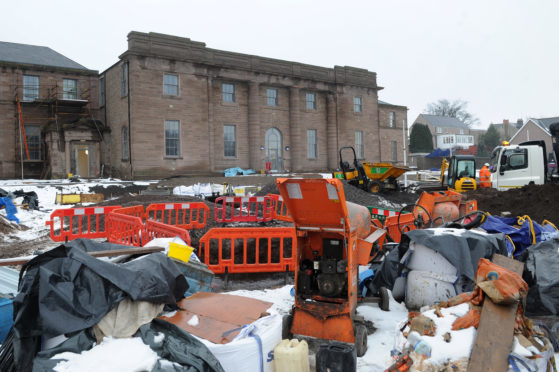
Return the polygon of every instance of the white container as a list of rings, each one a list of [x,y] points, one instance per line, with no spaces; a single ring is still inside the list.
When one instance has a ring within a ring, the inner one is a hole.
[[[410,248],[413,252],[407,266],[410,270],[429,271],[456,276],[457,270],[452,264],[439,253],[431,249],[426,246],[412,241],[410,244]]]
[[[285,339],[280,342],[280,343],[274,350],[274,372],[309,372],[308,346],[305,340],[300,341],[296,339],[291,340]]]
[[[275,347],[281,342],[282,326],[282,317],[277,314],[261,318],[244,328],[230,343],[224,344],[215,344],[204,339],[197,338],[204,343],[219,361],[226,372],[239,372],[260,371],[260,359],[262,356],[263,368],[264,372],[273,372],[273,352]],[[260,338],[262,347],[262,352],[261,354],[258,340],[250,334],[256,335]]]
[[[453,297],[457,294],[453,284],[456,280],[456,276],[427,271],[412,270],[408,273],[406,287],[406,306],[411,309],[418,309],[424,306],[431,306],[441,301],[447,300]]]

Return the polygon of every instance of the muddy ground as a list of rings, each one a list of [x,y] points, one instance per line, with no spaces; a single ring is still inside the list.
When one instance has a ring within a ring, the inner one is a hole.
[[[499,216],[501,212],[508,211],[514,216],[520,216],[529,215],[533,221],[540,223],[547,219],[559,227],[559,183],[551,183],[543,185],[528,185],[521,188],[504,191],[498,191],[494,189],[481,189],[474,192],[468,193],[467,197],[478,200],[478,209]]]

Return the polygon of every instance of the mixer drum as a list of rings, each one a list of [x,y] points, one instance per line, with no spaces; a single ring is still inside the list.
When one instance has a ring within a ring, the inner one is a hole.
[[[434,227],[439,226],[443,224],[454,220],[459,218],[459,210],[458,206],[451,202],[440,203],[436,204],[431,215],[431,218],[433,222],[432,225]]]

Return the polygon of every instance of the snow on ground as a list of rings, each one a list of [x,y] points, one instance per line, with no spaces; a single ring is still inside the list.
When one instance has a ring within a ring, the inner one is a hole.
[[[56,372],[70,372],[74,371],[91,372],[151,371],[158,359],[157,354],[148,346],[144,344],[141,338],[131,338],[115,339],[107,336],[102,342],[91,349],[80,354],[66,352],[54,355],[51,359],[66,359],[57,364],[54,369]]]
[[[3,242],[22,241],[31,241],[39,237],[47,234],[50,228],[44,224],[49,220],[51,212],[57,209],[73,208],[75,205],[62,205],[56,203],[56,197],[57,193],[69,194],[90,193],[90,187],[97,186],[125,186],[122,181],[117,179],[104,180],[93,180],[86,182],[70,182],[70,180],[27,180],[0,180],[0,188],[8,192],[14,192],[20,190],[26,192],[30,192],[34,191],[38,197],[40,211],[29,211],[19,207],[16,216],[20,221],[21,225],[29,227],[29,229],[24,231],[15,231],[7,236],[3,236]],[[136,181],[132,184],[139,185],[148,185],[156,181]],[[14,204],[20,204],[24,198],[20,197],[13,200]],[[5,210],[0,210],[0,214],[5,215]]]

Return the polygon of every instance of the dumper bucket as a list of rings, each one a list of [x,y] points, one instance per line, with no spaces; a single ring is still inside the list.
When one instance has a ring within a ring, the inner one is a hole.
[[[349,216],[342,184],[338,179],[311,179],[281,178],[277,180],[278,188],[282,197],[286,204],[294,223],[297,228],[313,228],[326,230],[329,229],[344,230],[344,226],[349,223]]]

